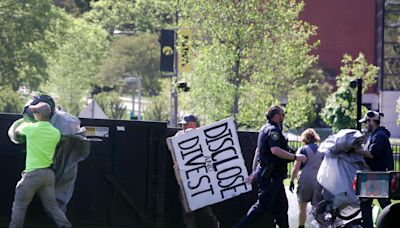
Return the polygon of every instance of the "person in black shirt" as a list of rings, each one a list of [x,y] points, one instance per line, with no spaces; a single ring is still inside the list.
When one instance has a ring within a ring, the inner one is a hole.
[[[297,155],[290,151],[287,140],[282,133],[282,127],[285,114],[283,108],[275,105],[270,107],[266,113],[267,123],[260,129],[257,143],[257,147],[253,161],[253,171],[246,180],[249,183],[258,182],[258,197],[257,201],[249,210],[246,216],[244,216],[236,227],[252,227],[257,219],[266,215],[265,227],[276,227],[277,224],[280,228],[288,228],[288,202],[284,188],[283,181],[287,176],[287,163],[291,161],[296,161],[305,162],[307,157],[302,154]]]
[[[383,114],[375,111],[370,110],[366,114],[359,122],[364,123],[369,133],[370,133],[366,144],[364,148],[360,148],[357,152],[364,155],[366,163],[372,171],[390,171],[394,169],[394,165],[393,154],[390,142],[389,143],[390,132],[384,127],[380,125],[380,119]],[[372,199],[363,199],[361,202],[361,208],[363,223],[364,228],[373,228],[372,215]],[[377,199],[382,209],[392,202],[388,199]]]

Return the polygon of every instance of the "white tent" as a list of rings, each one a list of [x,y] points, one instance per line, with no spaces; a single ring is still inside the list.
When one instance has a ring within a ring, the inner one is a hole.
[[[109,119],[109,118],[104,112],[95,100],[92,99],[84,109],[80,112],[79,117],[82,118],[87,118],[104,119]]]

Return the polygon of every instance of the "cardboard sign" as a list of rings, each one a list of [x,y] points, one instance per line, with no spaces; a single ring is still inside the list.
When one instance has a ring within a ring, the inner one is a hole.
[[[174,162],[174,168],[176,177],[180,186],[184,206],[186,211],[191,211],[229,199],[251,190],[251,185],[245,183],[244,180],[249,175],[245,166],[233,118],[228,118],[210,125],[188,131],[184,133],[167,139],[167,143],[171,152]]]

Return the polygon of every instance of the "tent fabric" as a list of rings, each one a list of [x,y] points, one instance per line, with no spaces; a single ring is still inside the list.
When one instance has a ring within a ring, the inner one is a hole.
[[[72,196],[78,171],[78,163],[83,160],[87,158],[90,152],[90,143],[86,140],[79,136],[73,135],[62,135],[61,141],[58,146],[53,165],[55,172],[55,193],[56,199],[60,207],[64,211],[66,211],[69,202]]]
[[[55,187],[56,199],[60,207],[64,211],[66,211],[67,205],[72,196],[77,175],[79,162],[87,158],[90,152],[90,144],[84,136],[84,129],[80,129],[80,120],[76,117],[60,109],[59,111],[55,112],[50,121],[53,125],[55,127],[60,130],[62,137],[56,152],[53,165],[55,172]]]
[[[331,222],[332,216],[327,216],[327,214],[331,214],[346,208],[347,211],[356,211],[359,207],[359,200],[356,196],[355,191],[353,188],[353,183],[357,170],[366,170],[367,166],[362,155],[353,152],[356,147],[361,147],[361,145],[364,140],[363,134],[357,130],[349,129],[344,129],[329,137],[319,146],[318,150],[326,155],[321,165],[317,177],[317,185],[315,188],[313,199],[313,211],[314,217],[320,224],[327,225]]]

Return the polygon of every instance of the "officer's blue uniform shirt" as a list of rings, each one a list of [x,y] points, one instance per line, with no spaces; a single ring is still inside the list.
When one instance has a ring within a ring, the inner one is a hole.
[[[260,130],[259,132],[257,146],[259,150],[261,166],[269,163],[273,163],[275,167],[272,176],[277,177],[284,179],[287,177],[287,166],[288,160],[280,158],[272,154],[271,149],[273,147],[278,147],[288,151],[288,141],[282,133],[280,126],[272,121],[268,121]]]

